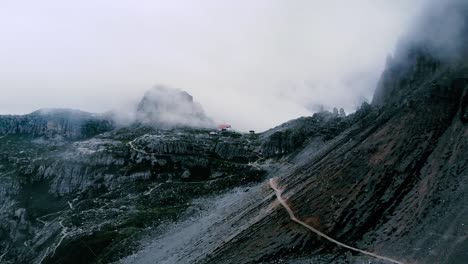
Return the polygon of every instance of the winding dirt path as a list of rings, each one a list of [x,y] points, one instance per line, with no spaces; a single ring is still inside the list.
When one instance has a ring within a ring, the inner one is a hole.
[[[278,187],[276,182],[272,177],[269,182],[270,187],[274,190],[277,198],[281,205],[285,208],[289,215],[291,220],[301,225],[310,230],[319,236],[324,238],[329,241],[337,245],[351,250],[357,252],[382,260],[390,262],[390,263],[403,264],[403,262],[390,258],[383,256],[370,252],[353,247],[340,242],[330,237],[318,230],[307,224],[303,222],[297,218],[292,210],[287,204],[285,200],[281,197],[282,191]]]

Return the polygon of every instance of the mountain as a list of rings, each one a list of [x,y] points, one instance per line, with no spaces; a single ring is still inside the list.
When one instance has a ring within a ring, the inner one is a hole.
[[[394,56],[390,58],[378,84],[371,104],[364,104],[351,115],[323,112],[293,120],[260,134],[214,131],[212,121],[187,92],[157,86],[147,93],[135,109],[131,122],[119,123],[117,113],[95,114],[63,109],[42,110],[23,116],[0,116],[0,263],[342,263],[465,263],[468,258],[468,111],[468,48],[464,39],[467,34],[455,34],[458,39],[449,44],[441,37],[443,12],[438,8],[421,34],[414,34],[399,46]],[[468,33],[468,27],[458,27],[460,33]],[[454,8],[462,14],[465,8]]]
[[[467,259],[468,235],[468,210],[466,204],[468,200],[468,65],[468,49],[461,45],[449,55],[425,37],[423,41],[416,41],[412,39],[399,47],[395,56],[388,61],[377,88],[371,105],[365,105],[356,113],[324,126],[331,138],[327,140],[321,133],[323,123],[316,122],[317,118],[328,119],[323,114],[291,121],[262,134],[263,143],[277,149],[265,153],[284,154],[274,165],[274,169],[267,172],[264,182],[242,190],[243,196],[234,190],[217,198],[223,202],[211,204],[208,212],[160,231],[142,246],[142,250],[125,259],[122,263],[465,263]],[[315,229],[346,245],[376,254],[379,258],[354,251],[318,236],[309,229]],[[286,209],[267,179],[273,179],[281,190],[280,198],[286,200]],[[441,20],[436,20],[426,25],[434,25]]]
[[[173,110],[179,103],[162,103],[159,88],[146,94],[138,108],[139,118],[128,126],[117,125],[110,114],[100,115],[71,110],[56,109],[42,110],[23,116],[0,116],[0,197],[0,259],[5,262],[28,263],[165,263],[251,263],[279,261],[283,263],[344,263],[376,260],[366,255],[356,254],[323,240],[291,220],[266,180],[274,177],[297,218],[341,242],[404,262],[445,263],[460,263],[466,258],[468,213],[466,209],[468,178],[467,164],[468,68],[465,61],[446,63],[423,52],[407,53],[405,65],[399,63],[389,64],[382,77],[372,104],[365,104],[356,112],[347,116],[324,112],[293,120],[263,133],[254,135],[234,132],[212,133],[211,122],[196,105],[189,107],[194,99],[184,92],[174,91],[185,104],[176,119],[160,119],[160,113]],[[188,125],[172,122],[197,117],[197,122]]]
[[[161,86],[155,86],[154,88],[148,91],[138,105],[136,113],[136,118],[137,122],[147,125],[168,127],[187,126],[191,127],[214,128],[215,126],[214,122],[205,114],[200,104],[194,102],[193,97],[185,91]]]
[[[0,136],[5,135],[20,134],[36,136],[44,136],[51,137],[58,136],[71,139],[77,139],[91,137],[101,133],[109,131],[113,129],[114,125],[112,121],[107,119],[104,115],[93,114],[76,110],[64,109],[42,109],[27,115],[14,115],[0,116]]]
[[[167,88],[155,88],[145,94],[138,108],[138,118],[124,127],[115,121],[113,113],[101,115],[66,109],[47,109],[20,116],[0,116],[0,255],[0,262],[29,263],[65,263],[110,262],[128,254],[149,229],[175,218],[185,210],[191,200],[202,195],[218,192],[232,186],[259,180],[264,173],[263,169],[251,163],[259,159],[257,137],[233,132],[212,135],[207,127],[212,126],[212,121],[205,116],[202,109],[187,93]],[[183,124],[188,119],[193,123]],[[173,115],[165,115],[169,110]]]
[[[0,185],[0,230],[1,260],[17,263],[197,263],[251,263],[279,261],[283,263],[342,263],[378,260],[342,248],[323,240],[291,220],[266,180],[274,177],[297,218],[341,242],[404,262],[459,263],[466,258],[468,212],[466,208],[468,179],[467,158],[468,67],[463,60],[456,64],[439,61],[428,53],[409,53],[404,68],[399,64],[389,64],[383,75],[372,104],[364,104],[356,113],[346,116],[325,112],[291,121],[260,134],[253,135],[234,132],[214,133],[212,129],[164,123],[153,114],[175,106],[171,102],[166,107],[147,93],[137,109],[145,118],[124,127],[115,124],[110,115],[97,115],[71,110],[41,110],[25,116],[1,116]],[[194,100],[186,94],[177,91],[187,104]],[[209,120],[197,111],[193,112],[203,120]]]
[[[281,158],[274,170],[268,172],[265,178],[273,178],[282,190],[282,194],[297,219],[343,243],[404,263],[464,263],[468,257],[466,249],[468,245],[468,210],[466,204],[468,200],[468,119],[468,66],[465,56],[456,61],[442,61],[423,50],[406,53],[404,66],[399,62],[389,64],[382,77],[372,105],[364,105],[360,111],[330,126],[332,139],[325,142],[319,131],[322,123],[314,124],[313,118],[304,118],[289,122],[261,136],[270,137],[265,142],[275,142],[278,137],[292,140],[280,140],[296,150]],[[209,213],[218,217],[201,216],[190,224],[179,224],[178,228],[158,235],[138,253],[126,259],[124,263],[336,263],[390,262],[354,252],[318,237],[308,229],[291,220],[287,211],[280,203],[273,189],[266,182],[249,188],[244,195],[227,194],[225,199],[231,201],[228,208],[216,203]],[[314,128],[315,132],[298,132],[308,127]],[[200,230],[189,232],[194,227]],[[297,145],[288,142],[302,142]],[[177,242],[169,242],[176,238]]]
[[[189,215],[196,215],[199,209],[193,209],[198,198],[215,195],[238,186],[246,186],[263,181],[268,172],[280,164],[279,160],[286,157],[307,143],[307,137],[320,138],[320,145],[324,144],[351,125],[354,114],[348,118],[324,112],[302,120],[292,121],[295,125],[278,127],[262,134],[244,134],[233,131],[215,132],[211,129],[212,122],[190,95],[183,91],[157,87],[147,92],[138,106],[134,121],[123,126],[117,122],[114,113],[96,114],[64,109],[48,109],[21,116],[0,116],[0,220],[0,261],[19,263],[109,263],[120,259],[138,250],[142,240],[159,228]],[[295,133],[297,126],[301,126],[300,133]],[[168,117],[164,115],[168,112],[174,113]]]

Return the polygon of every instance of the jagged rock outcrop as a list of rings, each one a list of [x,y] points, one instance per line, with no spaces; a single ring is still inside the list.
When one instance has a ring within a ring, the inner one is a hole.
[[[358,111],[346,118],[343,110],[341,115],[337,112],[336,114],[325,111],[317,113],[310,117],[304,117],[287,122],[275,128],[269,130],[261,134],[262,141],[261,152],[264,157],[280,157],[302,149],[307,144],[312,142],[320,146],[337,136],[351,126],[363,116],[367,114],[370,109],[369,105],[363,104]]]
[[[261,157],[260,153],[256,153],[259,143],[250,136],[236,133],[226,133],[219,136],[211,136],[208,131],[203,131],[206,133],[180,133],[164,132],[162,131],[156,135],[146,135],[135,140],[133,144],[145,152],[147,151],[159,155],[171,155],[175,154],[184,155],[194,155],[204,157],[210,157],[223,160],[244,162],[255,161]]]
[[[171,128],[180,126],[189,127],[196,127],[211,128],[215,127],[214,123],[210,118],[206,116],[201,105],[195,102],[194,101],[192,96],[186,92],[178,89],[175,89],[162,86],[155,86],[154,88],[148,91],[138,105],[136,115],[137,122],[147,125],[162,128]]]
[[[394,60],[389,59],[387,62],[387,66],[378,84],[372,103],[375,105],[411,103],[406,98],[413,92],[411,87],[417,87],[423,85],[441,86],[437,83],[428,83],[427,77],[435,73],[441,65],[441,61],[418,49],[410,50],[404,60],[401,58]]]

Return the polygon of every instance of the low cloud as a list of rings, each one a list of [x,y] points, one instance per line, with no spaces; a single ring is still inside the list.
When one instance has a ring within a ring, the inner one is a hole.
[[[420,48],[441,60],[455,60],[458,58],[463,58],[463,53],[467,51],[468,45],[468,2],[464,0],[446,0],[442,1],[432,0],[427,2],[423,9],[416,18],[414,22],[400,40],[398,44],[398,49],[395,55],[398,59],[399,56],[404,57],[406,52],[414,47]]]
[[[91,112],[104,112],[110,109],[126,109],[122,105],[138,102],[148,88],[157,83],[180,88],[191,94],[217,123],[229,123],[239,130],[264,130],[291,119],[312,114],[310,106],[320,104],[328,108],[343,107],[349,113],[364,99],[370,99],[388,54],[392,52],[396,42],[413,23],[416,15],[430,0],[394,0],[319,1],[249,0],[227,1],[207,0],[202,2],[186,0],[163,1],[153,0],[134,1],[90,0],[67,2],[57,0],[31,1],[7,1],[0,8],[0,29],[2,41],[0,48],[0,85],[2,92],[0,99],[0,113],[25,113],[47,107],[75,108]]]

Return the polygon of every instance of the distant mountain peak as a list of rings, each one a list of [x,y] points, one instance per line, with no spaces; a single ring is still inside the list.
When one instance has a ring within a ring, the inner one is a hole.
[[[161,86],[154,86],[151,90],[147,91],[137,107],[137,121],[146,125],[151,125],[161,127],[188,126],[189,127],[214,127],[214,123],[205,113],[201,105],[193,100],[192,96],[183,90]]]

